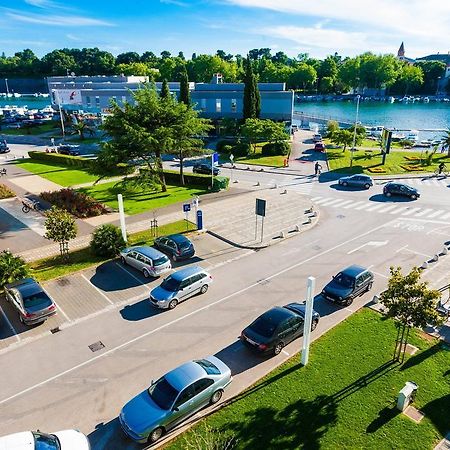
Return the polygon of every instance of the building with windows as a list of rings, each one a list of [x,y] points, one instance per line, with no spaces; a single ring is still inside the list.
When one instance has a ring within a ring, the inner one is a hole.
[[[120,104],[133,101],[132,92],[148,81],[148,77],[126,76],[120,76],[78,76],[48,77],[47,82],[53,105],[59,105],[64,109],[69,111],[80,110],[93,113],[107,113],[112,98]],[[215,74],[210,83],[190,83],[191,98],[195,108],[201,111],[201,116],[212,119],[231,118],[241,119],[243,114],[243,105],[244,83],[223,83],[221,74]],[[291,122],[293,113],[294,95],[293,91],[286,90],[285,83],[258,83],[261,99],[261,118]],[[175,95],[179,94],[179,82],[169,82],[169,89]],[[161,90],[162,82],[155,83],[157,91]]]

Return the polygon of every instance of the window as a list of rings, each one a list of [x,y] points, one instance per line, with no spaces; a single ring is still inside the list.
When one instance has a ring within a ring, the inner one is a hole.
[[[100,105],[100,100],[99,96],[96,96],[95,99],[96,106],[99,107]]]
[[[221,99],[216,99],[216,112],[221,112]]]
[[[206,378],[202,379],[201,379],[195,382],[193,386],[194,391],[194,395],[198,395],[212,385],[215,382],[211,379]]]
[[[237,113],[237,100],[235,99],[231,99],[231,112],[235,113],[236,111]]]
[[[142,255],[141,254],[137,254],[137,260],[143,263],[146,263],[146,265],[149,261]]]
[[[204,98],[200,99],[200,106],[202,111],[205,111],[206,109],[206,100],[207,99]]]
[[[127,99],[126,96],[122,96],[122,103],[126,103]]]
[[[91,107],[91,101],[90,96],[86,96],[86,101],[87,107]]]
[[[163,377],[154,383],[149,387],[148,392],[153,401],[162,409],[167,410],[170,408],[179,392]]]
[[[221,373],[219,369],[212,363],[208,360],[202,359],[203,360],[199,360],[193,361],[202,367],[206,372],[209,375],[218,375]]]
[[[180,285],[181,290],[182,289],[188,286],[192,283],[192,278],[188,278],[184,280],[183,280]]]
[[[183,390],[176,401],[174,407],[178,407],[182,405],[191,399],[195,396],[194,385],[194,383]]]

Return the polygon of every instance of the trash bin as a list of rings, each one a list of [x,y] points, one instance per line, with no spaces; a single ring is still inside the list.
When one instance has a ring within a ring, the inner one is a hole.
[[[418,386],[416,383],[408,381],[405,385],[400,391],[398,397],[397,403],[397,407],[400,411],[404,411],[408,406],[408,405],[414,401]]]

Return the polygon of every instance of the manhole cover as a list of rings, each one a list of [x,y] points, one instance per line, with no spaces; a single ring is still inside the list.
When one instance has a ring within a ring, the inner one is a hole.
[[[345,218],[345,215],[340,214],[336,216],[338,219],[342,219]]]
[[[53,334],[54,334],[60,331],[61,331],[59,327],[54,327],[56,328],[53,328],[49,331]]]
[[[61,278],[57,280],[57,284],[61,286],[66,286],[70,284],[70,280],[66,278]]]
[[[90,345],[89,346],[89,347],[92,352],[96,352],[96,351],[100,350],[106,346],[100,341],[98,341]]]

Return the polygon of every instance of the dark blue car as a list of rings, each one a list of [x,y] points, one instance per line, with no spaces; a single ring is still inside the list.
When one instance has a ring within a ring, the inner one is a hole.
[[[172,234],[174,235],[165,236],[156,238],[154,244],[155,247],[166,254],[175,261],[185,259],[191,258],[195,253],[194,245],[187,237],[181,234]]]

